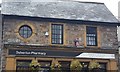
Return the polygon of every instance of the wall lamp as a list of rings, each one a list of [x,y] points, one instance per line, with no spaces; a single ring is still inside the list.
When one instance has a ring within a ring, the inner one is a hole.
[[[45,32],[45,36],[48,37],[49,35],[49,33],[47,32]]]

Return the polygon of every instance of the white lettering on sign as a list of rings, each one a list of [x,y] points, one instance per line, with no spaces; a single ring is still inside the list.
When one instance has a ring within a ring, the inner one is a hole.
[[[27,55],[46,55],[46,53],[44,52],[40,52],[28,51],[16,51],[17,56],[18,55],[22,55],[20,54],[24,55],[22,54]]]

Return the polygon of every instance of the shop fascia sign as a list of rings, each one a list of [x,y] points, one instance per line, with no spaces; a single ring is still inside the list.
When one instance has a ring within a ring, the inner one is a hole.
[[[8,55],[22,56],[27,56],[25,55],[30,56],[50,56],[51,58],[51,56],[55,57],[53,56],[57,57],[55,56],[62,57],[74,57],[82,53],[83,52],[75,52],[71,51],[73,52],[63,51],[57,51],[53,50],[55,51],[51,50],[27,50],[13,49],[9,49],[8,51]]]

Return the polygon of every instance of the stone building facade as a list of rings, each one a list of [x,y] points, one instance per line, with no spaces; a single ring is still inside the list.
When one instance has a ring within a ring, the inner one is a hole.
[[[3,35],[4,35],[4,43],[7,44],[21,44],[27,42],[27,44],[32,44],[45,45],[49,45],[51,44],[50,37],[45,37],[45,32],[49,32],[51,31],[50,24],[54,23],[57,24],[63,24],[64,26],[64,33],[65,31],[64,36],[65,34],[64,41],[64,45],[67,46],[74,46],[74,40],[77,38],[79,38],[80,46],[86,47],[85,42],[86,26],[92,26],[94,25],[85,24],[87,25],[74,23],[66,23],[48,22],[34,21],[28,20],[12,19],[4,19],[4,31],[5,31]],[[116,45],[117,39],[116,33],[117,31],[116,26],[109,26],[109,28],[107,24],[106,26],[100,25],[95,25],[93,26],[97,27],[98,33],[99,34],[98,37],[102,39],[98,39],[99,43],[98,42],[98,47],[105,48],[113,49],[117,48],[117,43]],[[34,36],[29,40],[24,39],[20,37],[18,31],[19,33],[19,29],[22,25],[26,24],[30,25],[33,30],[34,34]],[[11,28],[8,28],[9,27]]]
[[[97,3],[75,2],[67,2],[61,1],[63,2],[44,2],[42,3],[40,2],[32,4],[31,2],[3,2],[3,9],[2,13],[3,17],[3,30],[2,28],[3,34],[3,55],[2,64],[3,70],[18,70],[28,68],[30,63],[33,59],[37,59],[38,61],[41,65],[44,70],[48,70],[48,72],[53,61],[56,60],[62,65],[63,69],[68,69],[70,68],[70,64],[72,60],[76,59],[80,61],[83,67],[86,66],[88,70],[89,64],[90,62],[95,61],[99,63],[101,67],[100,68],[105,72],[108,70],[117,71],[118,69],[117,64],[118,66],[118,48],[117,31],[117,27],[119,24],[117,20],[107,9],[103,3]],[[26,5],[30,3],[30,8]],[[76,13],[72,12],[76,9]],[[72,5],[72,7],[70,6],[68,5]],[[21,11],[21,7],[23,8]],[[75,8],[80,8],[80,11],[79,9]],[[86,12],[86,10],[88,11],[90,12]],[[39,10],[41,11],[36,11]],[[98,11],[101,10],[103,11]]]

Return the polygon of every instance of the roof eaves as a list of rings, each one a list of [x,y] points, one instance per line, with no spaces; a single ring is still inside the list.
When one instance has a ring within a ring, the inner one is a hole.
[[[7,17],[5,18],[10,17],[9,19],[13,18],[11,17],[15,18],[13,17],[17,18],[26,19],[30,19],[35,18],[32,20],[39,20],[40,22],[40,19],[43,20],[55,21],[56,23],[56,21],[65,22],[69,22],[75,24],[73,23],[82,24],[80,23],[85,24],[94,24],[92,25],[96,24],[103,25],[109,25],[107,24],[111,25],[115,25],[120,26],[120,22],[119,21],[117,22],[108,22],[96,21],[82,20],[66,19],[54,18],[40,17],[27,16],[13,15],[7,15],[3,14],[1,15],[5,16]]]

